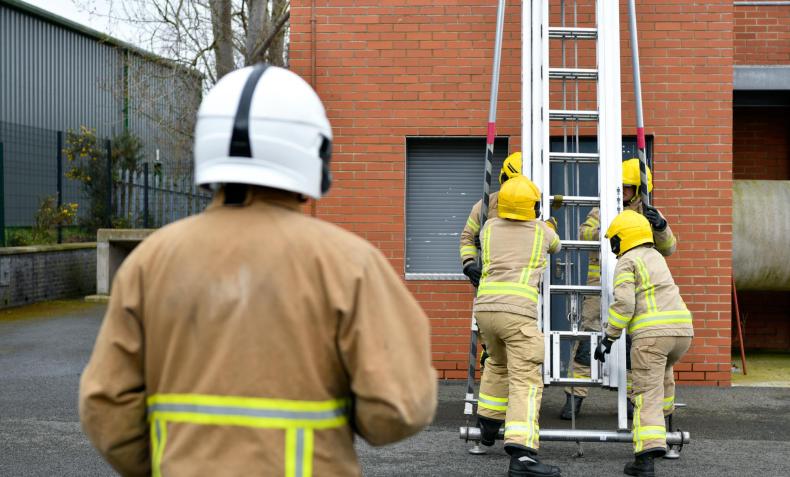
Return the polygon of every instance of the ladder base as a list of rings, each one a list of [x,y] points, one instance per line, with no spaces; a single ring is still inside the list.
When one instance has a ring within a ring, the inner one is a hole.
[[[618,431],[566,429],[540,429],[539,432],[540,441],[593,442],[608,442],[629,443],[633,443],[633,435],[630,431],[624,430]],[[688,444],[690,441],[690,433],[686,431],[679,431],[677,432],[667,432],[666,439],[668,445],[675,445]],[[460,439],[467,441],[471,440],[478,442],[481,435],[480,429],[476,427],[460,427]],[[497,439],[500,440],[504,439],[504,429],[500,429]]]

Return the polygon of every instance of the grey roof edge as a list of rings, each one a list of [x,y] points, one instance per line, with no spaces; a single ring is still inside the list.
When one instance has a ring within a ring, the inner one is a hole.
[[[735,65],[733,72],[733,90],[790,90],[790,65]]]
[[[157,63],[171,66],[194,75],[202,80],[204,75],[197,70],[178,63],[170,59],[158,55],[86,26],[20,0],[0,0],[0,4],[30,15],[57,26],[62,27],[76,33],[81,34],[90,38],[137,55],[145,59],[153,61]]]

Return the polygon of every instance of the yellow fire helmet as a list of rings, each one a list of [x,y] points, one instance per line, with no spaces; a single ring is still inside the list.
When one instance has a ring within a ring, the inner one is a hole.
[[[636,191],[634,198],[638,197],[640,194],[640,166],[638,158],[632,158],[622,162],[622,182],[623,186],[636,186]],[[652,192],[653,187],[652,178],[652,173],[649,167],[646,164],[647,182],[648,193]]]
[[[632,210],[625,210],[615,217],[608,229],[605,236],[609,239],[612,248],[612,252],[619,256],[639,245],[647,243],[653,243],[653,234],[650,223],[642,214]]]
[[[534,220],[539,215],[541,194],[539,188],[530,180],[524,176],[520,175],[514,177],[503,184],[498,195],[498,211],[499,217],[504,218],[525,221]]]
[[[522,152],[514,152],[506,158],[500,171],[499,180],[500,185],[513,178],[522,174]]]

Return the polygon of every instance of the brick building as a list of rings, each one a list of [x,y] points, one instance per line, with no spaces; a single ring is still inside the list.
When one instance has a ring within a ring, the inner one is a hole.
[[[311,82],[324,100],[336,135],[333,166],[336,182],[331,193],[313,208],[317,216],[348,228],[378,245],[405,280],[432,319],[434,363],[443,378],[465,378],[472,290],[457,265],[457,237],[437,237],[434,245],[415,244],[414,235],[432,224],[441,229],[448,221],[459,233],[471,205],[479,197],[497,3],[472,0],[300,0],[292,2],[291,67]],[[787,111],[759,101],[777,100],[777,95],[752,92],[734,94],[734,65],[790,65],[790,6],[740,6],[756,2],[664,0],[638,0],[639,36],[646,131],[651,140],[655,174],[655,202],[668,218],[679,239],[679,250],[668,262],[694,318],[697,335],[687,357],[676,368],[679,380],[691,384],[730,385],[731,316],[732,177],[788,178]],[[521,149],[521,20],[520,3],[508,0],[498,108],[498,155]],[[632,135],[635,127],[626,2],[621,2],[622,112],[623,136]],[[455,173],[458,187],[474,184],[463,204],[448,203],[445,215],[420,205],[438,203],[430,184]],[[462,159],[469,150],[478,151],[474,163]],[[769,72],[773,82],[782,76],[784,68]],[[787,311],[777,308],[776,321],[786,318]],[[763,83],[754,81],[743,88],[759,89]],[[747,307],[761,297],[744,296]],[[751,105],[741,109],[740,99]]]

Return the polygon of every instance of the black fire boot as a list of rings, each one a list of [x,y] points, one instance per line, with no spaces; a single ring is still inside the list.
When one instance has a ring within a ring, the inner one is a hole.
[[[507,446],[505,449],[511,457],[508,473],[508,477],[561,477],[561,472],[559,467],[544,464],[540,462],[535,451],[518,447]]]
[[[481,431],[481,444],[488,446],[493,446],[496,440],[500,428],[504,421],[489,418],[481,416],[478,416],[478,426]]]
[[[651,449],[636,455],[634,462],[627,463],[624,468],[624,473],[627,475],[639,477],[655,477],[654,459],[661,457],[667,452],[663,449],[659,448],[657,449]]]
[[[627,419],[632,421],[634,412],[634,407],[633,403],[631,399],[627,399]]]
[[[561,412],[560,418],[564,420],[571,420],[572,416],[571,412],[572,410],[571,406],[574,406],[573,412],[577,418],[580,412],[581,407],[584,397],[576,396],[571,395],[566,393],[566,401],[563,408]]]

